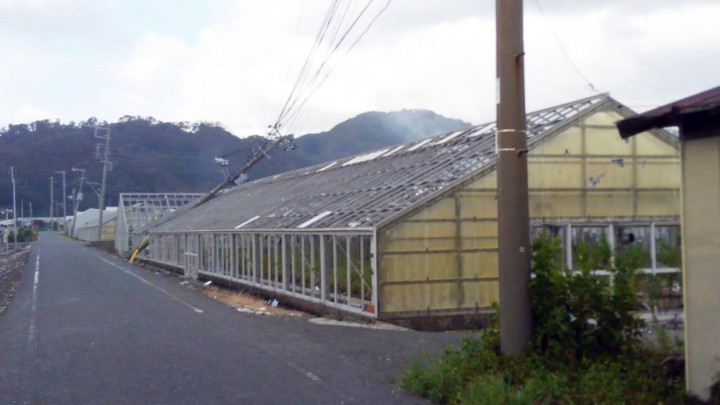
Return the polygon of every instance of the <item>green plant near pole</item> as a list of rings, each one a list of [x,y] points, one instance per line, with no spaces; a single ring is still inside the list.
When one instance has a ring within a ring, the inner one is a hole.
[[[466,338],[459,349],[448,349],[440,360],[421,358],[411,363],[398,383],[405,389],[439,403],[508,404],[682,403],[684,399],[684,378],[661,366],[667,352],[653,352],[644,347],[639,339],[642,323],[632,315],[638,301],[632,288],[634,272],[641,256],[634,250],[620,252],[611,265],[609,247],[601,240],[598,245],[580,249],[580,272],[563,268],[560,241],[543,233],[532,245],[533,271],[529,287],[533,310],[534,332],[524,355],[515,357],[503,355],[500,351],[497,324],[480,332],[479,337]],[[599,262],[605,262],[614,279],[612,284],[606,279],[592,274]]]

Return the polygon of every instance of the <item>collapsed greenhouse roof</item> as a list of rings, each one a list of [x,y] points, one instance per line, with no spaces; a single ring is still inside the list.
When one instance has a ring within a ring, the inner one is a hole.
[[[249,230],[374,228],[425,202],[440,192],[461,183],[480,171],[493,169],[496,162],[495,145],[496,123],[492,122],[461,130],[281,174],[242,184],[226,191],[214,199],[154,228],[152,232],[171,232],[238,229]],[[572,125],[581,117],[604,108],[610,108],[626,116],[635,114],[607,95],[603,94],[527,114],[528,143],[530,147]]]
[[[141,229],[148,224],[161,218],[181,207],[185,206],[189,203],[197,200],[205,194],[199,193],[121,193],[119,199],[127,229],[132,231]]]

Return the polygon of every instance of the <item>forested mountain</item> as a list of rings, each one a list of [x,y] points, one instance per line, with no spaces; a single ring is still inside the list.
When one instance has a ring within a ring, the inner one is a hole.
[[[108,173],[107,204],[116,205],[119,192],[204,192],[221,182],[224,175],[215,160],[217,156],[226,156],[231,172],[239,167],[267,141],[258,135],[240,139],[214,123],[174,123],[160,122],[150,117],[124,116],[117,123],[97,122],[94,118],[80,122],[63,123],[46,120],[29,124],[11,125],[0,130],[0,208],[12,207],[11,166],[15,169],[18,212],[22,201],[26,211],[32,201],[34,216],[47,216],[50,199],[50,176],[54,178],[54,202],[62,201],[62,175],[56,172],[65,170],[68,197],[78,185],[80,174],[71,168],[85,168],[89,183],[99,189],[102,167],[97,153],[102,151],[103,140],[94,136],[94,124],[110,128],[110,157],[113,169]],[[329,131],[300,137],[294,141],[295,148],[279,148],[248,172],[250,180],[387,146],[470,126],[467,122],[446,118],[426,110],[404,110],[390,113],[368,112],[338,124]],[[86,186],[81,209],[97,206],[97,195]],[[68,200],[68,213],[73,203]],[[99,130],[98,135],[104,135],[105,131]]]

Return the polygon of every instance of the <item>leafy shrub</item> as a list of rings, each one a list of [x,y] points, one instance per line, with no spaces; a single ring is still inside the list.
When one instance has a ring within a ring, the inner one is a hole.
[[[637,303],[632,287],[632,278],[639,255],[632,251],[617,256],[613,268],[607,248],[602,241],[595,250],[582,248],[580,254],[581,272],[572,272],[562,269],[559,240],[543,235],[533,243],[533,277],[530,288],[535,326],[529,350],[524,356],[510,357],[501,354],[496,318],[490,328],[482,331],[479,338],[472,337],[464,340],[459,349],[447,349],[443,358],[433,361],[422,359],[412,363],[398,383],[405,389],[438,403],[505,404],[597,404],[682,403],[684,396],[683,376],[673,375],[660,364],[665,353],[649,352],[640,345],[639,336],[640,323],[631,313]],[[613,285],[589,272],[603,262],[614,277]]]
[[[529,284],[529,289],[535,326],[532,343],[533,349],[538,353],[560,361],[575,361],[608,353],[624,352],[638,348],[641,322],[630,313],[638,304],[632,288],[632,277],[638,261],[634,251],[626,248],[627,255],[619,255],[615,260],[617,268],[611,266],[609,243],[602,238],[595,253],[585,245],[578,246],[581,271],[577,272],[563,269],[560,259],[561,249],[559,239],[549,237],[547,233],[542,233],[532,244],[532,259],[533,277]],[[597,269],[598,263],[605,263],[613,278],[612,287],[606,279],[591,274],[591,270]]]
[[[17,241],[19,243],[29,242],[37,240],[37,233],[29,228],[18,228]],[[14,240],[14,233],[11,229],[8,234],[8,241],[13,242]]]

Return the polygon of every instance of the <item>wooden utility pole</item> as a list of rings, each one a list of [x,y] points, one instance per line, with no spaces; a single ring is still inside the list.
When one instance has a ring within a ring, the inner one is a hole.
[[[101,189],[99,200],[98,232],[98,241],[102,241],[103,216],[104,204],[106,189],[107,174],[109,163],[110,165],[109,158],[110,128],[101,128],[106,130],[105,136],[97,136],[98,127],[96,125],[94,137],[106,140],[105,141],[104,150],[102,158],[103,167]]]
[[[11,177],[13,192],[13,226],[14,244],[14,248],[17,249],[17,237],[18,231],[17,222],[17,218],[16,195],[16,190],[14,174],[14,168],[15,167],[11,166]]]
[[[520,355],[530,339],[532,331],[531,305],[528,292],[528,282],[530,278],[530,252],[527,159],[527,139],[525,115],[524,84],[523,0],[496,0],[497,58],[497,130],[496,138],[497,170],[498,243],[499,265],[500,331],[501,348],[504,354],[513,356]]]
[[[81,172],[81,177],[79,186],[78,193],[73,192],[74,197],[73,198],[74,207],[73,208],[73,221],[69,237],[75,237],[75,233],[76,225],[77,215],[79,204],[83,197],[83,187],[85,176],[85,169],[81,168],[73,168],[70,170],[74,171]]]

